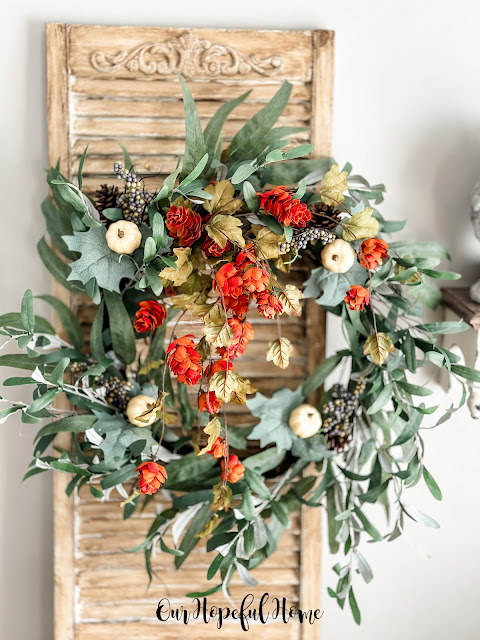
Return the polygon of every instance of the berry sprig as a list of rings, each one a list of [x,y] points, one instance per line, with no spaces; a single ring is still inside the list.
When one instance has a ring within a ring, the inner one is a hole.
[[[154,197],[154,194],[145,190],[143,183],[133,169],[129,170],[124,169],[121,163],[114,162],[114,170],[118,178],[124,180],[124,193],[119,195],[117,203],[122,209],[125,220],[138,224],[144,220],[148,205]]]

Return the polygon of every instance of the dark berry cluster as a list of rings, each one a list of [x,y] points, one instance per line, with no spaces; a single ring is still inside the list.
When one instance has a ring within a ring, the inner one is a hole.
[[[106,377],[102,374],[94,379],[94,385],[97,387],[103,387],[105,390],[105,401],[111,406],[124,412],[130,398],[130,393],[132,390],[132,382],[123,380],[116,376],[112,377]]]
[[[117,203],[123,210],[124,219],[138,224],[144,220],[148,205],[153,198],[154,194],[145,190],[142,182],[133,169],[129,170],[124,169],[122,164],[116,162],[114,165],[114,170],[118,178],[124,180],[124,193],[119,195]]]
[[[352,392],[346,386],[338,384],[334,385],[329,402],[322,407],[322,433],[326,438],[328,448],[340,452],[345,451],[348,447],[352,438],[352,433],[355,417],[359,411],[360,403],[359,397],[363,392],[366,385],[362,380],[358,380]]]
[[[81,375],[86,372],[90,365],[88,362],[82,361],[79,361],[71,363],[70,368],[70,372],[76,377]]]
[[[319,240],[323,246],[324,245],[331,243],[336,239],[336,235],[328,230],[314,227],[310,227],[295,234],[290,242],[281,243],[280,248],[282,253],[298,252],[307,248],[310,243]]]

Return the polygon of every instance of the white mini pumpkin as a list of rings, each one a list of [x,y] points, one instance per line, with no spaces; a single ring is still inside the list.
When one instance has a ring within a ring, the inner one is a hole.
[[[315,435],[319,430],[322,424],[321,416],[318,410],[314,406],[307,404],[302,404],[292,411],[289,418],[289,425],[293,432],[299,437],[304,439]]]
[[[321,253],[322,264],[325,268],[334,273],[344,273],[352,267],[356,259],[356,254],[350,243],[338,238],[337,240],[325,246]]]
[[[132,222],[124,220],[120,220],[111,224],[108,229],[106,235],[107,244],[110,249],[118,254],[131,254],[140,246],[142,238],[141,232],[136,224]]]
[[[128,403],[126,409],[126,414],[130,423],[136,425],[134,426],[143,427],[148,426],[154,423],[157,419],[156,411],[152,413],[147,422],[143,422],[137,419],[142,413],[146,411],[156,403],[155,399],[146,395],[141,394],[132,398]]]

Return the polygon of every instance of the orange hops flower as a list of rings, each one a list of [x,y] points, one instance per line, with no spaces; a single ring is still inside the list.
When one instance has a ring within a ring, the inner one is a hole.
[[[169,346],[167,350],[167,362],[170,369],[177,378],[179,382],[189,385],[195,385],[201,377],[202,373],[201,356],[196,350],[194,341],[192,340],[193,336],[187,335],[173,341]]]
[[[159,488],[164,484],[167,478],[167,474],[164,467],[152,461],[153,462],[145,462],[136,467],[139,474],[139,488],[141,493],[149,495],[156,493]]]
[[[218,400],[214,391],[209,391],[211,392],[201,394],[198,400],[198,406],[200,412],[208,411],[208,413],[212,414],[216,414],[223,404]]]
[[[370,301],[370,295],[367,289],[362,286],[358,285],[353,285],[347,293],[344,300],[349,306],[351,310],[356,311],[363,311],[366,305],[368,305]]]
[[[359,256],[361,265],[365,268],[373,269],[382,264],[382,259],[388,256],[388,244],[384,241],[378,238],[364,240],[360,248]]]
[[[211,238],[207,237],[204,243],[202,248],[204,253],[207,257],[220,257],[222,254],[230,249],[230,242],[227,240],[225,247],[223,248],[219,245]]]
[[[312,219],[312,215],[306,204],[297,199],[294,199],[291,191],[284,186],[278,186],[273,189],[262,193],[257,193],[260,202],[260,206],[267,212],[273,215],[279,222],[291,227],[305,227],[307,222]]]
[[[244,476],[244,472],[245,468],[243,464],[241,464],[237,455],[231,454],[228,459],[227,468],[225,470],[225,461],[223,458],[221,461],[222,472],[221,476],[223,481],[226,478],[228,482],[235,483],[242,479]]]
[[[244,289],[252,293],[265,291],[270,279],[268,273],[262,268],[252,266],[245,270],[242,277]]]
[[[247,314],[250,302],[250,297],[246,294],[242,294],[237,298],[225,298],[225,302],[226,310],[232,312],[236,318],[241,319]]]
[[[224,296],[228,298],[238,298],[242,292],[243,280],[241,274],[235,265],[236,264],[230,262],[225,264],[217,271],[214,283],[214,288],[220,288]]]
[[[141,333],[156,329],[159,326],[163,324],[167,314],[165,306],[153,300],[143,301],[137,304],[141,308],[135,313],[134,327],[136,331]]]
[[[253,250],[253,242],[245,246],[239,253],[236,258],[235,263],[239,268],[244,268],[249,265],[257,263],[257,259]]]
[[[190,247],[201,235],[201,229],[202,219],[200,215],[192,210],[183,206],[177,207],[172,205],[167,213],[166,226],[169,231],[171,236],[179,240],[180,246]]]
[[[219,372],[233,369],[233,364],[225,359],[221,359],[207,366],[205,370],[205,377],[212,377],[215,373]]]
[[[224,358],[234,359],[232,358],[239,357],[244,352],[249,342],[254,337],[254,332],[251,323],[247,321],[244,324],[238,317],[228,318],[228,325],[234,330],[234,337],[232,342],[229,347],[220,347],[215,351]]]
[[[225,445],[223,442],[221,437],[219,435],[215,441],[212,446],[212,447],[208,453],[214,457],[212,458],[218,459],[224,457],[225,453]]]
[[[267,319],[273,319],[277,314],[281,314],[283,311],[283,305],[281,301],[273,295],[270,294],[266,291],[259,293],[256,297],[257,303],[257,307],[260,314],[264,315]]]

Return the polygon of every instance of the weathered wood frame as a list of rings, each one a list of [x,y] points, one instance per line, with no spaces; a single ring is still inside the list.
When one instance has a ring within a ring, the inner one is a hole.
[[[60,159],[60,170],[68,176],[71,168],[71,148],[67,123],[69,116],[69,25],[50,23],[46,25],[47,61],[48,137],[49,163],[54,166]],[[64,493],[69,480],[66,475],[56,473],[54,479],[54,563],[55,587],[54,610],[54,631],[56,640],[75,640],[74,591],[74,503]],[[329,31],[313,31],[312,36],[312,94],[311,140],[315,147],[315,157],[330,156],[331,150],[333,83],[334,33]],[[321,544],[321,509],[308,509],[304,507],[301,516],[301,541],[300,591],[303,607],[319,607]],[[313,368],[325,356],[325,313],[313,300],[307,304],[307,332],[309,368]],[[72,296],[54,280],[51,291],[68,305],[72,306]],[[301,632],[303,640],[312,640],[318,636],[317,626],[303,625]],[[57,444],[68,447],[68,438],[59,436]],[[56,319],[55,324],[57,330],[62,330]],[[64,406],[69,406],[65,399]]]

